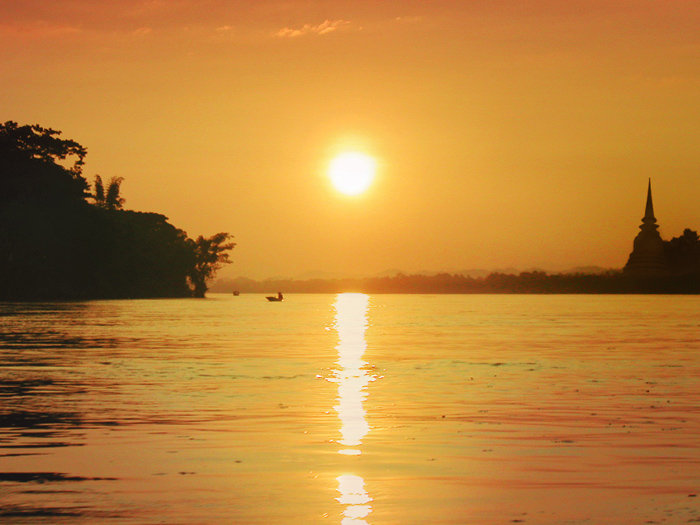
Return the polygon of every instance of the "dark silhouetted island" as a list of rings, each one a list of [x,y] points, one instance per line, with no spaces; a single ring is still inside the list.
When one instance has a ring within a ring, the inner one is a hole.
[[[185,232],[170,224],[164,215],[125,210],[120,192],[122,177],[113,177],[106,186],[100,176],[95,176],[94,192],[82,173],[87,149],[76,142],[59,138],[61,132],[35,125],[23,125],[10,121],[0,124],[0,300],[20,301],[116,298],[203,297],[210,281],[222,264],[229,262],[228,251],[235,246],[228,233],[219,233],[209,238],[190,239]]]

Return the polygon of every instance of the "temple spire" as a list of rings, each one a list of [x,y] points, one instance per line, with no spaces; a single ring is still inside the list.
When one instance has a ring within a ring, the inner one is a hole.
[[[644,218],[641,220],[645,223],[656,223],[656,219],[654,216],[653,204],[652,199],[651,183],[651,179],[649,177],[648,185],[648,189],[646,205],[645,214]]]

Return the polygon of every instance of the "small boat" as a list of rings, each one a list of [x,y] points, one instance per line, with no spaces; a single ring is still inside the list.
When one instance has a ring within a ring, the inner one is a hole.
[[[235,290],[234,292],[233,290],[233,295],[235,296],[239,296],[240,294],[241,293],[237,290]]]
[[[277,296],[267,296],[266,299],[271,302],[280,302],[284,300],[283,296],[281,292],[278,292]]]

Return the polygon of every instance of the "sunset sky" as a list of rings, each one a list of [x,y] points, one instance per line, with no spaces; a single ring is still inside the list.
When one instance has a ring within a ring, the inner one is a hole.
[[[230,231],[238,245],[224,275],[253,277],[298,276],[309,271],[369,275],[391,268],[413,271],[544,267],[557,271],[587,264],[620,268],[625,264],[644,212],[647,178],[652,179],[656,217],[665,240],[700,226],[700,5],[697,0],[250,0],[0,0],[0,119],[54,128],[87,147],[86,178],[122,176],[127,209],[162,213],[192,237]],[[333,157],[350,149],[376,158],[377,176],[368,191],[351,197],[334,190],[326,172]]]

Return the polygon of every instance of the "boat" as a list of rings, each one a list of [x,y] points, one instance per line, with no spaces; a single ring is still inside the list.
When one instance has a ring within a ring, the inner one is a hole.
[[[281,292],[278,292],[277,296],[267,296],[266,299],[271,302],[280,302],[284,300],[283,296]]]
[[[237,290],[235,290],[234,292],[233,290],[233,295],[235,296],[239,296],[240,294],[241,293]]]

